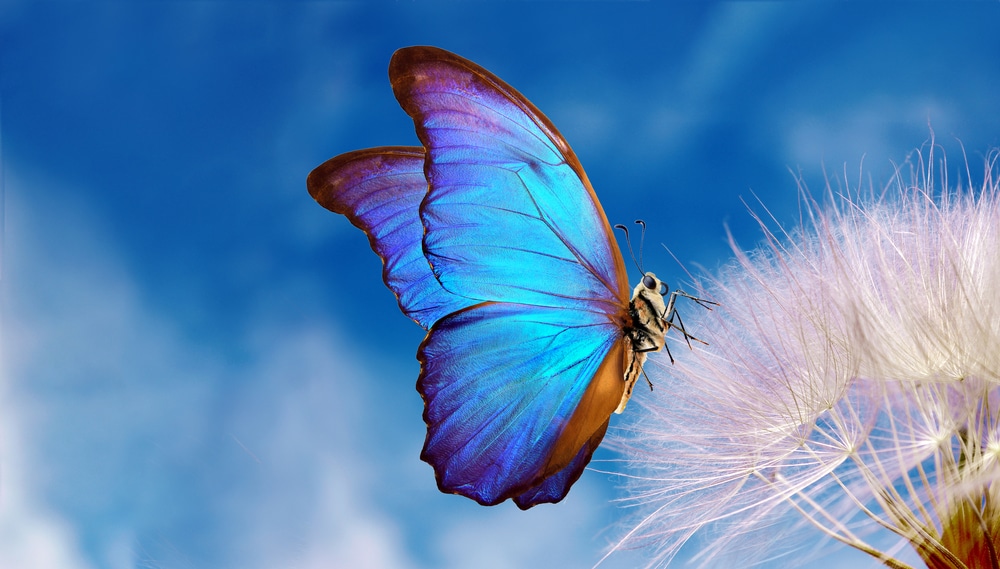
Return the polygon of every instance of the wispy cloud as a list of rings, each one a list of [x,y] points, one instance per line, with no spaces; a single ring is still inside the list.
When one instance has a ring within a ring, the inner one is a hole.
[[[24,447],[31,440],[24,431],[23,402],[11,397],[8,387],[9,375],[5,365],[0,379],[0,467],[0,567],[29,567],[39,569],[84,569],[92,566],[83,558],[78,546],[78,535],[73,524],[48,506],[33,482],[38,471],[34,466],[30,454]]]
[[[248,361],[230,361],[224,352],[212,352],[212,331],[190,336],[137,284],[100,221],[72,189],[24,172],[8,172],[7,268],[4,285],[3,431],[3,507],[0,511],[0,565],[7,567],[205,567],[235,564],[246,567],[409,567],[397,524],[374,505],[366,471],[376,468],[358,448],[370,439],[358,431],[356,410],[364,405],[363,385],[372,379],[333,329],[314,324],[297,327],[264,312],[242,344],[256,355]]]

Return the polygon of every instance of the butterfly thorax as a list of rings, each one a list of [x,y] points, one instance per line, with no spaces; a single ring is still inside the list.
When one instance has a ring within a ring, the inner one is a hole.
[[[666,291],[666,286],[652,273],[647,272],[633,290],[629,308],[630,323],[624,328],[625,354],[625,388],[619,405],[615,412],[622,413],[633,391],[634,386],[640,375],[648,353],[660,351],[664,346],[667,325],[665,321],[666,309],[663,295]]]

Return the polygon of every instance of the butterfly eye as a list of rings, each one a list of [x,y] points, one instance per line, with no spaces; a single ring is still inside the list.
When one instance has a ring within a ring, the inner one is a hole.
[[[661,283],[659,291],[660,296],[666,296],[669,290],[669,288],[666,283]]]
[[[656,282],[654,278],[653,278],[648,275],[645,275],[642,280],[643,285],[648,289],[655,290],[656,286]]]

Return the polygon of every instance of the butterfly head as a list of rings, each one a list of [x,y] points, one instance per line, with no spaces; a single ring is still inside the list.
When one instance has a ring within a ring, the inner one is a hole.
[[[658,293],[662,297],[667,295],[669,291],[668,285],[656,278],[655,274],[648,272],[643,276],[641,283],[644,288]]]
[[[666,308],[664,299],[669,293],[669,288],[667,284],[657,278],[653,272],[646,272],[640,281],[633,290],[632,301],[631,303],[634,310],[641,312],[648,312],[650,317],[654,316],[662,320],[666,315]]]

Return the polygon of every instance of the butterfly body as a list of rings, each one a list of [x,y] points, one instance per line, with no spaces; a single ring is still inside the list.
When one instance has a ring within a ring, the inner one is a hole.
[[[416,353],[421,369],[417,387],[425,403],[424,418],[428,430],[421,458],[433,466],[439,488],[492,506],[511,497],[520,508],[561,500],[581,474],[605,434],[611,413],[623,411],[648,353],[662,349],[669,316],[661,282],[648,272],[629,297],[624,262],[602,208],[575,154],[548,119],[518,92],[478,65],[436,47],[411,47],[395,52],[388,73],[398,101],[413,119],[422,147],[378,147],[340,155],[315,168],[307,182],[310,193],[322,206],[343,215],[368,234],[372,249],[384,260],[383,281],[397,296],[401,310],[429,332]]]
[[[665,318],[668,313],[661,291],[666,292],[666,286],[652,273],[647,272],[633,290],[633,294],[629,305],[629,313],[630,323],[623,330],[624,334],[627,363],[624,378],[625,385],[621,401],[615,412],[619,414],[623,412],[645,363],[648,353],[661,351],[665,345],[665,334],[670,325]]]

